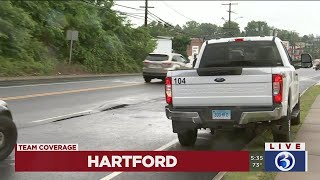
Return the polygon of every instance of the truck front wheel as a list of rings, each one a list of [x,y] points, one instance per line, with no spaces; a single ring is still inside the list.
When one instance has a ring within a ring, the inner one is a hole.
[[[179,142],[182,146],[193,146],[195,144],[197,137],[197,131],[198,133],[197,129],[193,129],[195,130],[187,130],[180,132],[178,132],[178,136]]]

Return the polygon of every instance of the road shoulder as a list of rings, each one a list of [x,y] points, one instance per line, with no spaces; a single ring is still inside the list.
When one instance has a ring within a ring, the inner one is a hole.
[[[67,79],[84,78],[89,78],[106,77],[123,76],[140,75],[142,74],[140,73],[123,73],[121,74],[95,74],[77,75],[63,75],[45,76],[28,76],[10,77],[0,77],[0,82],[11,81],[32,80],[41,80],[58,79]]]

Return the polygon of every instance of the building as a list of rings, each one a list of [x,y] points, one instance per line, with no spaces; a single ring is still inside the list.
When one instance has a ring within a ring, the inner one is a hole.
[[[154,53],[169,53],[173,52],[172,45],[173,47],[172,41],[173,37],[159,36],[158,35],[157,39],[152,39],[156,41],[156,46],[153,52]]]
[[[304,52],[304,48],[306,47],[306,43],[302,42],[298,42],[294,44],[296,45],[294,46],[290,46],[288,47],[288,51],[291,56],[294,60],[300,59],[301,54]]]
[[[189,58],[190,56],[190,59],[194,59],[193,58],[195,54],[199,54],[200,49],[204,41],[203,39],[199,38],[191,38],[190,46],[189,44],[187,47],[187,54]]]

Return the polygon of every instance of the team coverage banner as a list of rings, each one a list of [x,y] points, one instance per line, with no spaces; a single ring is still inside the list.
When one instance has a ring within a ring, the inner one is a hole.
[[[70,172],[108,171],[149,172],[147,171],[170,172],[182,171],[187,172],[205,172],[228,171],[250,171],[249,158],[250,153],[247,151],[78,151],[78,144],[17,144],[15,154],[15,170],[18,172],[39,172],[44,171],[49,172],[51,171]]]

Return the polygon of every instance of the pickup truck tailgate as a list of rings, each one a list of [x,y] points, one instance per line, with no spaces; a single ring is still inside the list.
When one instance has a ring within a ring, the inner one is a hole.
[[[272,93],[272,68],[242,68],[238,74],[227,73],[223,75],[219,75],[219,73],[200,73],[196,70],[176,71],[171,72],[172,80],[172,87],[173,107],[181,106],[185,107],[190,106],[263,106],[270,106],[273,104]]]

